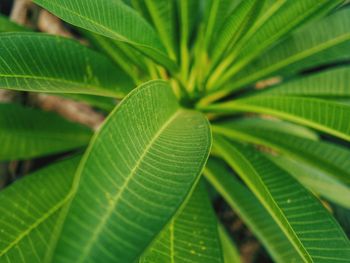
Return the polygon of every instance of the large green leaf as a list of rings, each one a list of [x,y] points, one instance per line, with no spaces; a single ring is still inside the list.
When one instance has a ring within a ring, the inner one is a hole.
[[[251,112],[271,115],[294,122],[305,125],[341,138],[350,141],[350,124],[349,120],[350,112],[350,106],[344,103],[340,103],[333,101],[323,99],[293,96],[267,95],[261,95],[238,99],[233,101],[215,104],[200,108],[210,111],[227,113],[239,111],[246,112]]]
[[[255,60],[242,71],[233,77],[225,90],[228,93],[264,78],[274,75],[290,75],[300,70],[326,63],[334,62],[340,60],[344,60],[349,58],[350,40],[350,9],[344,9],[311,24],[294,33],[289,37],[267,52]]]
[[[218,74],[213,75],[216,81],[215,83],[217,88],[227,81],[249,63],[269,48],[274,45],[282,38],[289,34],[293,30],[299,26],[310,20],[325,14],[341,3],[343,0],[326,1],[312,0],[296,0],[292,1],[286,0],[277,1],[267,10],[265,10],[263,14],[251,28],[239,45],[234,49],[234,53],[226,58],[223,62],[226,66],[227,70],[218,68],[223,72],[222,76]],[[234,64],[229,63],[234,61]]]
[[[92,134],[89,129],[78,124],[72,123],[53,113],[46,112],[39,110],[28,108],[15,104],[0,104],[0,140],[1,144],[0,151],[0,160],[8,160],[29,159],[35,157],[56,153],[67,151],[87,145]]]
[[[237,140],[241,140],[270,147],[299,161],[310,164],[326,172],[333,177],[350,185],[350,152],[347,148],[333,144],[328,142],[311,140],[307,138],[302,138],[295,134],[287,133],[284,131],[274,129],[273,124],[278,125],[279,121],[264,120],[255,118],[245,120],[235,121],[212,127],[216,132]]]
[[[62,222],[62,214],[64,215],[62,204],[67,202],[67,196],[71,188],[72,180],[80,158],[77,157],[58,162],[21,179],[0,192],[0,263],[16,262],[31,263],[50,263],[57,238],[59,234],[59,229]]]
[[[341,228],[335,220],[315,197],[299,184],[296,180],[265,157],[252,148],[236,143],[230,143],[223,138],[219,136],[215,138],[215,146],[219,149],[222,156],[240,176],[275,220],[305,262],[332,262],[347,261],[350,257],[350,243]]]
[[[292,134],[291,124],[287,125],[288,131],[281,129],[281,121],[264,120],[256,118],[252,118],[243,120],[233,121],[212,127],[214,131],[230,138],[269,147],[281,154],[285,155],[295,160],[295,162],[282,159],[278,162],[301,182],[321,195],[329,198],[345,206],[349,206],[350,192],[350,151],[344,147],[329,143],[320,141],[316,141],[312,138],[305,137],[303,132],[298,134],[296,129]]]
[[[338,98],[345,99],[350,97],[350,67],[340,67],[315,74],[302,78],[298,78],[296,79],[271,88],[263,92],[264,95],[291,95],[306,96],[315,97],[334,98]]]
[[[115,39],[119,41],[126,42],[170,69],[175,70],[175,64],[167,57],[164,47],[154,29],[133,9],[121,1],[112,0],[78,0],[74,1],[68,0],[35,0],[34,2],[40,5],[64,20],[74,25],[105,36]]]
[[[0,14],[0,32],[17,32],[30,31],[30,30],[16,23],[9,20],[8,17],[4,16]]]
[[[208,122],[201,113],[180,108],[176,98],[168,84],[162,81],[152,81],[141,86],[132,92],[110,115],[102,127],[93,138],[78,169],[75,180],[72,200],[58,245],[54,262],[123,262],[134,262],[169,221],[191,191],[199,177],[210,150],[211,136]]]
[[[212,263],[219,262],[223,263],[222,253],[218,234],[217,221],[205,188],[203,184],[199,184],[197,188],[184,208],[179,214],[172,219],[167,227],[162,232],[148,250],[142,257],[139,262],[148,263],[171,263],[194,262],[201,262]]]
[[[302,260],[292,245],[269,214],[254,195],[235,178],[234,175],[227,170],[224,163],[217,159],[211,157],[208,161],[206,168],[204,172],[206,178],[215,188],[230,206],[239,216],[254,234],[262,243],[266,248],[274,260],[281,263],[290,262],[298,262]]]
[[[133,88],[133,84],[129,77],[109,61],[108,59],[72,40],[60,37],[36,33],[4,33],[0,35],[0,88],[29,91],[57,93],[79,93],[115,97],[123,97]]]

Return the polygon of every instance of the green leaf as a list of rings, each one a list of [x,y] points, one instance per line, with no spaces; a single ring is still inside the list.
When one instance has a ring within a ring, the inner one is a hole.
[[[52,93],[77,93],[116,97],[124,97],[133,87],[133,82],[122,71],[111,63],[108,59],[72,40],[60,37],[36,33],[4,33],[0,35],[0,88],[8,89]]]
[[[225,57],[227,55],[227,51],[231,50],[246,32],[252,24],[258,15],[259,12],[264,3],[264,0],[245,0],[240,2],[240,3],[234,10],[227,18],[224,22],[220,30],[215,37],[214,36],[215,41],[212,46],[211,51],[211,58],[214,64],[221,58]]]
[[[8,17],[4,16],[0,14],[0,33],[5,32],[17,32],[30,31],[30,29],[24,27],[16,23],[9,20]]]
[[[190,66],[190,55],[189,44],[191,35],[196,26],[200,13],[200,0],[176,0],[177,4],[179,20],[179,38],[181,69],[181,76],[185,81],[188,77],[188,73]]]
[[[342,207],[334,205],[332,205],[332,207],[334,214],[335,217],[343,228],[345,233],[347,234],[348,238],[350,238],[350,209],[346,209]]]
[[[346,9],[338,11],[299,30],[253,61],[244,69],[233,77],[225,89],[226,94],[262,79],[275,75],[279,75],[288,76],[304,69],[323,64],[349,59],[350,54],[346,51],[350,49],[350,9]]]
[[[272,156],[266,156],[283,169],[293,176],[300,182],[309,189],[318,195],[323,197],[348,209],[350,209],[349,199],[350,197],[350,191],[349,187],[335,179],[326,174],[321,170],[307,164],[299,162],[296,160],[282,156]]]
[[[141,86],[128,95],[122,103],[114,110],[94,137],[79,166],[74,183],[73,197],[58,245],[54,262],[112,262],[119,261],[124,263],[133,262],[138,259],[150,243],[170,220],[192,190],[197,181],[208,156],[211,144],[211,136],[208,122],[201,113],[180,108],[176,98],[168,84],[162,81],[152,81]]]
[[[230,66],[227,70],[219,69],[224,73],[219,79],[218,74],[213,74],[217,80],[216,87],[220,86],[234,76],[238,72],[253,60],[275,44],[281,39],[288,35],[293,30],[311,20],[321,16],[333,9],[344,0],[325,1],[313,0],[295,0],[293,1],[283,0],[281,1],[277,1],[267,10],[264,13],[250,29],[238,47],[234,51],[235,53],[227,57],[226,60],[235,61],[233,65],[224,60],[223,64]]]
[[[0,241],[0,262],[16,262],[45,263],[52,262],[51,258],[62,220],[63,209],[62,204],[66,202],[67,195],[71,188],[72,180],[80,158],[76,157],[71,159],[63,160],[38,171],[28,175],[9,186],[0,192]]]
[[[175,60],[177,59],[175,45],[176,31],[176,27],[175,8],[176,8],[174,0],[140,0],[145,2],[154,25],[163,43],[167,50],[167,52],[172,59]]]
[[[192,1],[184,0],[176,0],[177,4],[178,3],[180,27],[180,33],[181,31],[180,39],[185,39],[187,43],[190,39],[191,34],[193,33],[196,27],[198,20],[200,17],[200,12],[201,10],[200,5],[200,1],[198,0],[190,0]]]
[[[265,157],[252,148],[235,143],[229,143],[223,138],[219,136],[215,138],[215,147],[217,147],[223,157],[240,176],[272,216],[305,262],[330,262],[347,261],[350,256],[350,243],[341,228],[335,220],[315,197],[299,184],[296,180]]]
[[[205,40],[207,49],[215,39],[214,36],[218,34],[218,32],[221,28],[227,18],[231,13],[240,1],[224,0],[219,1],[215,0],[206,0],[205,3],[205,11],[203,21],[204,19],[205,31]]]
[[[293,131],[290,124],[281,129],[281,121],[264,120],[255,118],[241,120],[225,123],[217,126],[213,125],[213,130],[217,133],[221,134],[233,139],[261,145],[271,148],[281,154],[288,157],[288,159],[281,156],[274,158],[273,161],[289,172],[303,184],[317,193],[344,206],[349,207],[350,191],[350,151],[344,147],[321,141],[317,141],[313,138],[305,137],[303,131],[299,132],[300,129]]]
[[[241,262],[238,249],[236,247],[231,238],[227,232],[222,225],[219,225],[219,234],[221,242],[223,252],[224,260],[225,263],[239,263]]]
[[[288,262],[300,262],[301,258],[300,257],[292,245],[270,215],[260,203],[256,197],[234,177],[234,175],[227,170],[224,163],[217,159],[211,157],[208,161],[206,168],[204,172],[206,178],[216,189],[229,205],[239,216],[254,234],[262,243],[275,261],[283,263]]]
[[[205,188],[203,184],[199,184],[188,202],[182,211],[170,221],[169,225],[164,229],[144,255],[142,257],[139,262],[146,263],[202,262],[211,263],[219,262],[223,263],[220,241],[218,234],[217,221]]]
[[[104,36],[96,34],[86,30],[81,30],[84,36],[88,39],[92,46],[100,52],[106,54],[114,62],[125,72],[131,77],[134,83],[138,83],[141,76],[141,70],[137,65],[141,63],[135,63],[133,59],[135,59],[139,62],[146,58],[139,52],[123,42],[119,42]],[[120,47],[120,46],[124,46],[127,51]],[[139,58],[142,56],[144,58]],[[131,56],[128,54],[131,53]]]
[[[333,177],[350,186],[350,152],[347,148],[333,144],[328,142],[311,140],[307,138],[302,138],[294,133],[288,133],[282,130],[277,130],[273,125],[278,125],[279,121],[272,121],[252,118],[254,119],[250,119],[230,122],[217,126],[213,126],[213,130],[216,132],[236,140],[241,140],[247,142],[266,146],[272,148],[282,154],[287,155],[301,162],[306,163],[324,171],[330,176]]]
[[[171,70],[175,70],[176,66],[167,56],[165,49],[154,29],[133,9],[121,1],[101,0],[78,0],[74,1],[68,0],[34,0],[34,2],[61,18],[67,22],[95,33],[103,35],[129,44]]]
[[[28,108],[15,104],[0,104],[0,139],[1,143],[0,152],[0,160],[9,160],[28,159],[45,155],[62,152],[78,148],[87,145],[92,134],[92,132],[87,128],[77,124],[69,122],[56,114],[34,109]]]
[[[301,124],[330,134],[336,136],[345,140],[350,141],[350,123],[348,119],[350,115],[350,106],[346,104],[323,99],[292,96],[264,95],[259,95],[227,102],[215,104],[204,107],[198,107],[207,111],[220,112],[233,112],[237,111],[267,114]]]
[[[305,77],[296,79],[271,88],[263,92],[264,95],[293,95],[314,97],[331,98],[342,98],[340,99],[350,98],[350,67],[341,67],[332,69]]]

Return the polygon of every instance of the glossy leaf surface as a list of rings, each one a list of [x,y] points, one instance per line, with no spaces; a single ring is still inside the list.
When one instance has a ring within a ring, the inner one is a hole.
[[[91,1],[81,0],[74,1],[68,0],[35,0],[35,2],[64,20],[74,25],[88,30],[129,44],[146,54],[157,61],[165,65],[171,69],[174,69],[175,65],[167,56],[164,47],[154,29],[137,12],[121,1],[101,0],[89,0]]]
[[[252,148],[236,143],[230,143],[221,137],[215,137],[215,146],[220,150],[223,157],[237,172],[271,215],[293,245],[301,257],[306,262],[329,262],[346,261],[350,256],[350,243],[343,231],[335,220],[316,198],[304,188],[291,176]]]
[[[0,88],[8,89],[52,93],[76,93],[89,94],[123,98],[134,86],[129,77],[105,57],[87,48],[75,41],[60,37],[36,33],[4,33],[0,35]]]
[[[260,240],[274,260],[281,263],[286,262],[296,262],[301,261],[301,259],[297,252],[273,219],[255,196],[235,177],[233,173],[228,171],[225,163],[215,158],[211,157],[208,161],[207,166],[204,173],[208,181],[210,182],[229,205],[239,216],[253,233]]]
[[[79,157],[69,159],[61,161],[28,175],[24,178],[19,180],[0,192],[0,241],[0,262],[47,263],[51,262],[52,256],[62,222],[63,208],[67,201],[67,196],[70,191],[73,178],[80,159]]]
[[[336,12],[328,16],[314,22],[298,30],[269,50],[261,56],[254,60],[235,76],[230,80],[231,84],[227,86],[227,91],[232,91],[268,77],[276,75],[289,76],[298,72],[318,65],[327,64],[349,59],[349,54],[347,51],[350,47],[350,9],[345,9]]]
[[[214,104],[203,108],[203,109],[218,112],[228,113],[237,111],[267,114],[308,126],[346,140],[350,141],[350,122],[347,120],[350,115],[350,106],[334,101],[323,99],[293,96],[271,95],[262,95],[260,96],[254,96],[229,102]]]
[[[78,169],[74,185],[75,194],[70,207],[58,245],[55,262],[64,262],[68,261],[81,262],[88,260],[92,262],[132,262],[137,259],[174,215],[197,181],[209,153],[211,142],[210,130],[206,119],[202,114],[180,108],[176,98],[168,84],[162,81],[152,81],[141,86],[132,92],[109,116],[100,130],[94,137]]]
[[[217,221],[205,188],[203,184],[199,184],[193,193],[190,199],[181,212],[172,219],[168,225],[157,238],[139,262],[146,263],[171,263],[194,262],[219,263],[223,263],[221,247],[218,231]]]

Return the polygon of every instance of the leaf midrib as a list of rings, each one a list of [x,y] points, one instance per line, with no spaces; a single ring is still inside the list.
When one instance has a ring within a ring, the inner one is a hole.
[[[140,157],[134,166],[131,170],[129,175],[120,188],[119,192],[113,199],[109,208],[98,225],[96,227],[94,230],[93,236],[85,246],[80,258],[75,262],[78,263],[84,262],[84,261],[89,254],[94,244],[97,240],[101,233],[105,224],[112,214],[118,204],[118,202],[129,184],[131,180],[136,174],[140,165],[141,165],[144,159],[149,151],[165,129],[184,111],[179,109],[172,114],[169,118],[160,128],[155,134],[146,147],[142,153]]]
[[[60,9],[62,9],[66,12],[76,16],[80,18],[81,19],[86,20],[91,23],[95,26],[101,27],[104,30],[110,34],[115,36],[120,39],[118,40],[120,41],[128,43],[132,45],[141,47],[149,49],[154,51],[160,55],[164,55],[163,54],[159,52],[154,48],[146,44],[143,44],[135,42],[129,39],[124,36],[117,33],[113,30],[110,29],[102,24],[99,23],[91,19],[86,16],[84,16],[79,13],[75,12],[72,10],[56,3],[54,2],[49,3],[55,6]],[[42,0],[42,1],[47,3],[49,1],[45,0]]]
[[[68,202],[71,197],[73,193],[71,190],[65,197],[54,206],[45,213],[26,229],[25,231],[18,235],[19,236],[6,247],[1,251],[0,252],[0,258],[3,256],[23,239],[27,236],[35,229],[38,227],[43,223],[52,215],[61,208]]]
[[[295,149],[290,149],[285,146],[281,147],[278,143],[274,142],[268,140],[263,137],[259,137],[255,134],[245,133],[240,130],[228,127],[222,126],[215,126],[215,125],[211,127],[215,133],[231,138],[235,140],[241,140],[246,142],[265,146],[270,147],[282,153],[287,154],[293,157],[293,158],[312,165],[324,171],[328,174],[334,179],[339,180],[343,180],[348,184],[350,184],[350,181],[337,175],[338,174],[347,174],[347,171],[342,170],[337,166],[330,163],[323,164],[320,160],[309,154],[303,153],[299,156],[295,153]]]
[[[280,220],[276,214],[270,206],[265,208],[270,211],[271,216],[275,219],[275,221],[281,229],[285,234],[289,240],[293,240],[292,244],[296,249],[299,255],[307,262],[313,262],[311,256],[306,249],[303,244],[294,230],[291,226],[283,211],[272,196],[268,188],[254,168],[246,158],[246,157],[234,148],[236,152],[245,162],[245,163],[258,180],[260,185],[264,190],[268,197],[273,203],[275,207],[278,211],[277,213],[281,216]],[[227,151],[223,150],[221,146],[219,146],[226,157],[227,158],[232,160],[231,157],[227,156]],[[288,228],[291,232],[291,234],[282,224],[281,219],[283,219],[283,223],[287,224]],[[235,165],[237,170],[241,170],[241,174],[247,174],[243,170]],[[262,197],[262,203],[267,203],[263,199]],[[248,187],[253,190],[256,186],[252,187]],[[256,194],[260,197],[262,195]],[[250,182],[246,184],[250,185]],[[222,141],[225,143],[227,141]],[[248,176],[243,176],[246,177]],[[292,237],[291,235],[292,232]]]
[[[99,86],[94,86],[88,85],[82,81],[80,82],[76,82],[65,79],[50,77],[33,75],[29,75],[21,74],[22,75],[16,74],[11,75],[5,74],[0,74],[0,77],[7,78],[19,78],[28,79],[39,80],[55,82],[60,82],[66,84],[82,87],[88,91],[96,91],[101,94],[113,97],[119,94],[113,92],[113,91],[108,90],[103,90],[103,88]],[[45,89],[45,91],[50,92],[50,91]],[[69,92],[70,93],[68,89],[67,92]],[[57,93],[57,91],[54,92]]]

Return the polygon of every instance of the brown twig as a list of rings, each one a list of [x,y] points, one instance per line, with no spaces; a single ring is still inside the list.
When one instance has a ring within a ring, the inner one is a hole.
[[[56,96],[44,94],[31,94],[30,97],[33,104],[45,110],[50,111],[56,112],[65,118],[73,122],[76,122],[92,128],[92,129],[96,130],[104,120],[104,115],[97,112],[93,109],[87,104]]]
[[[72,38],[74,37],[72,33],[64,27],[64,25],[62,21],[57,17],[53,15],[44,9],[40,11],[38,19],[38,29],[43,32],[45,32],[51,34]]]
[[[10,18],[13,21],[19,24],[24,25],[27,23],[27,16],[29,7],[32,5],[31,0],[15,0],[13,4],[13,7],[11,11]]]

